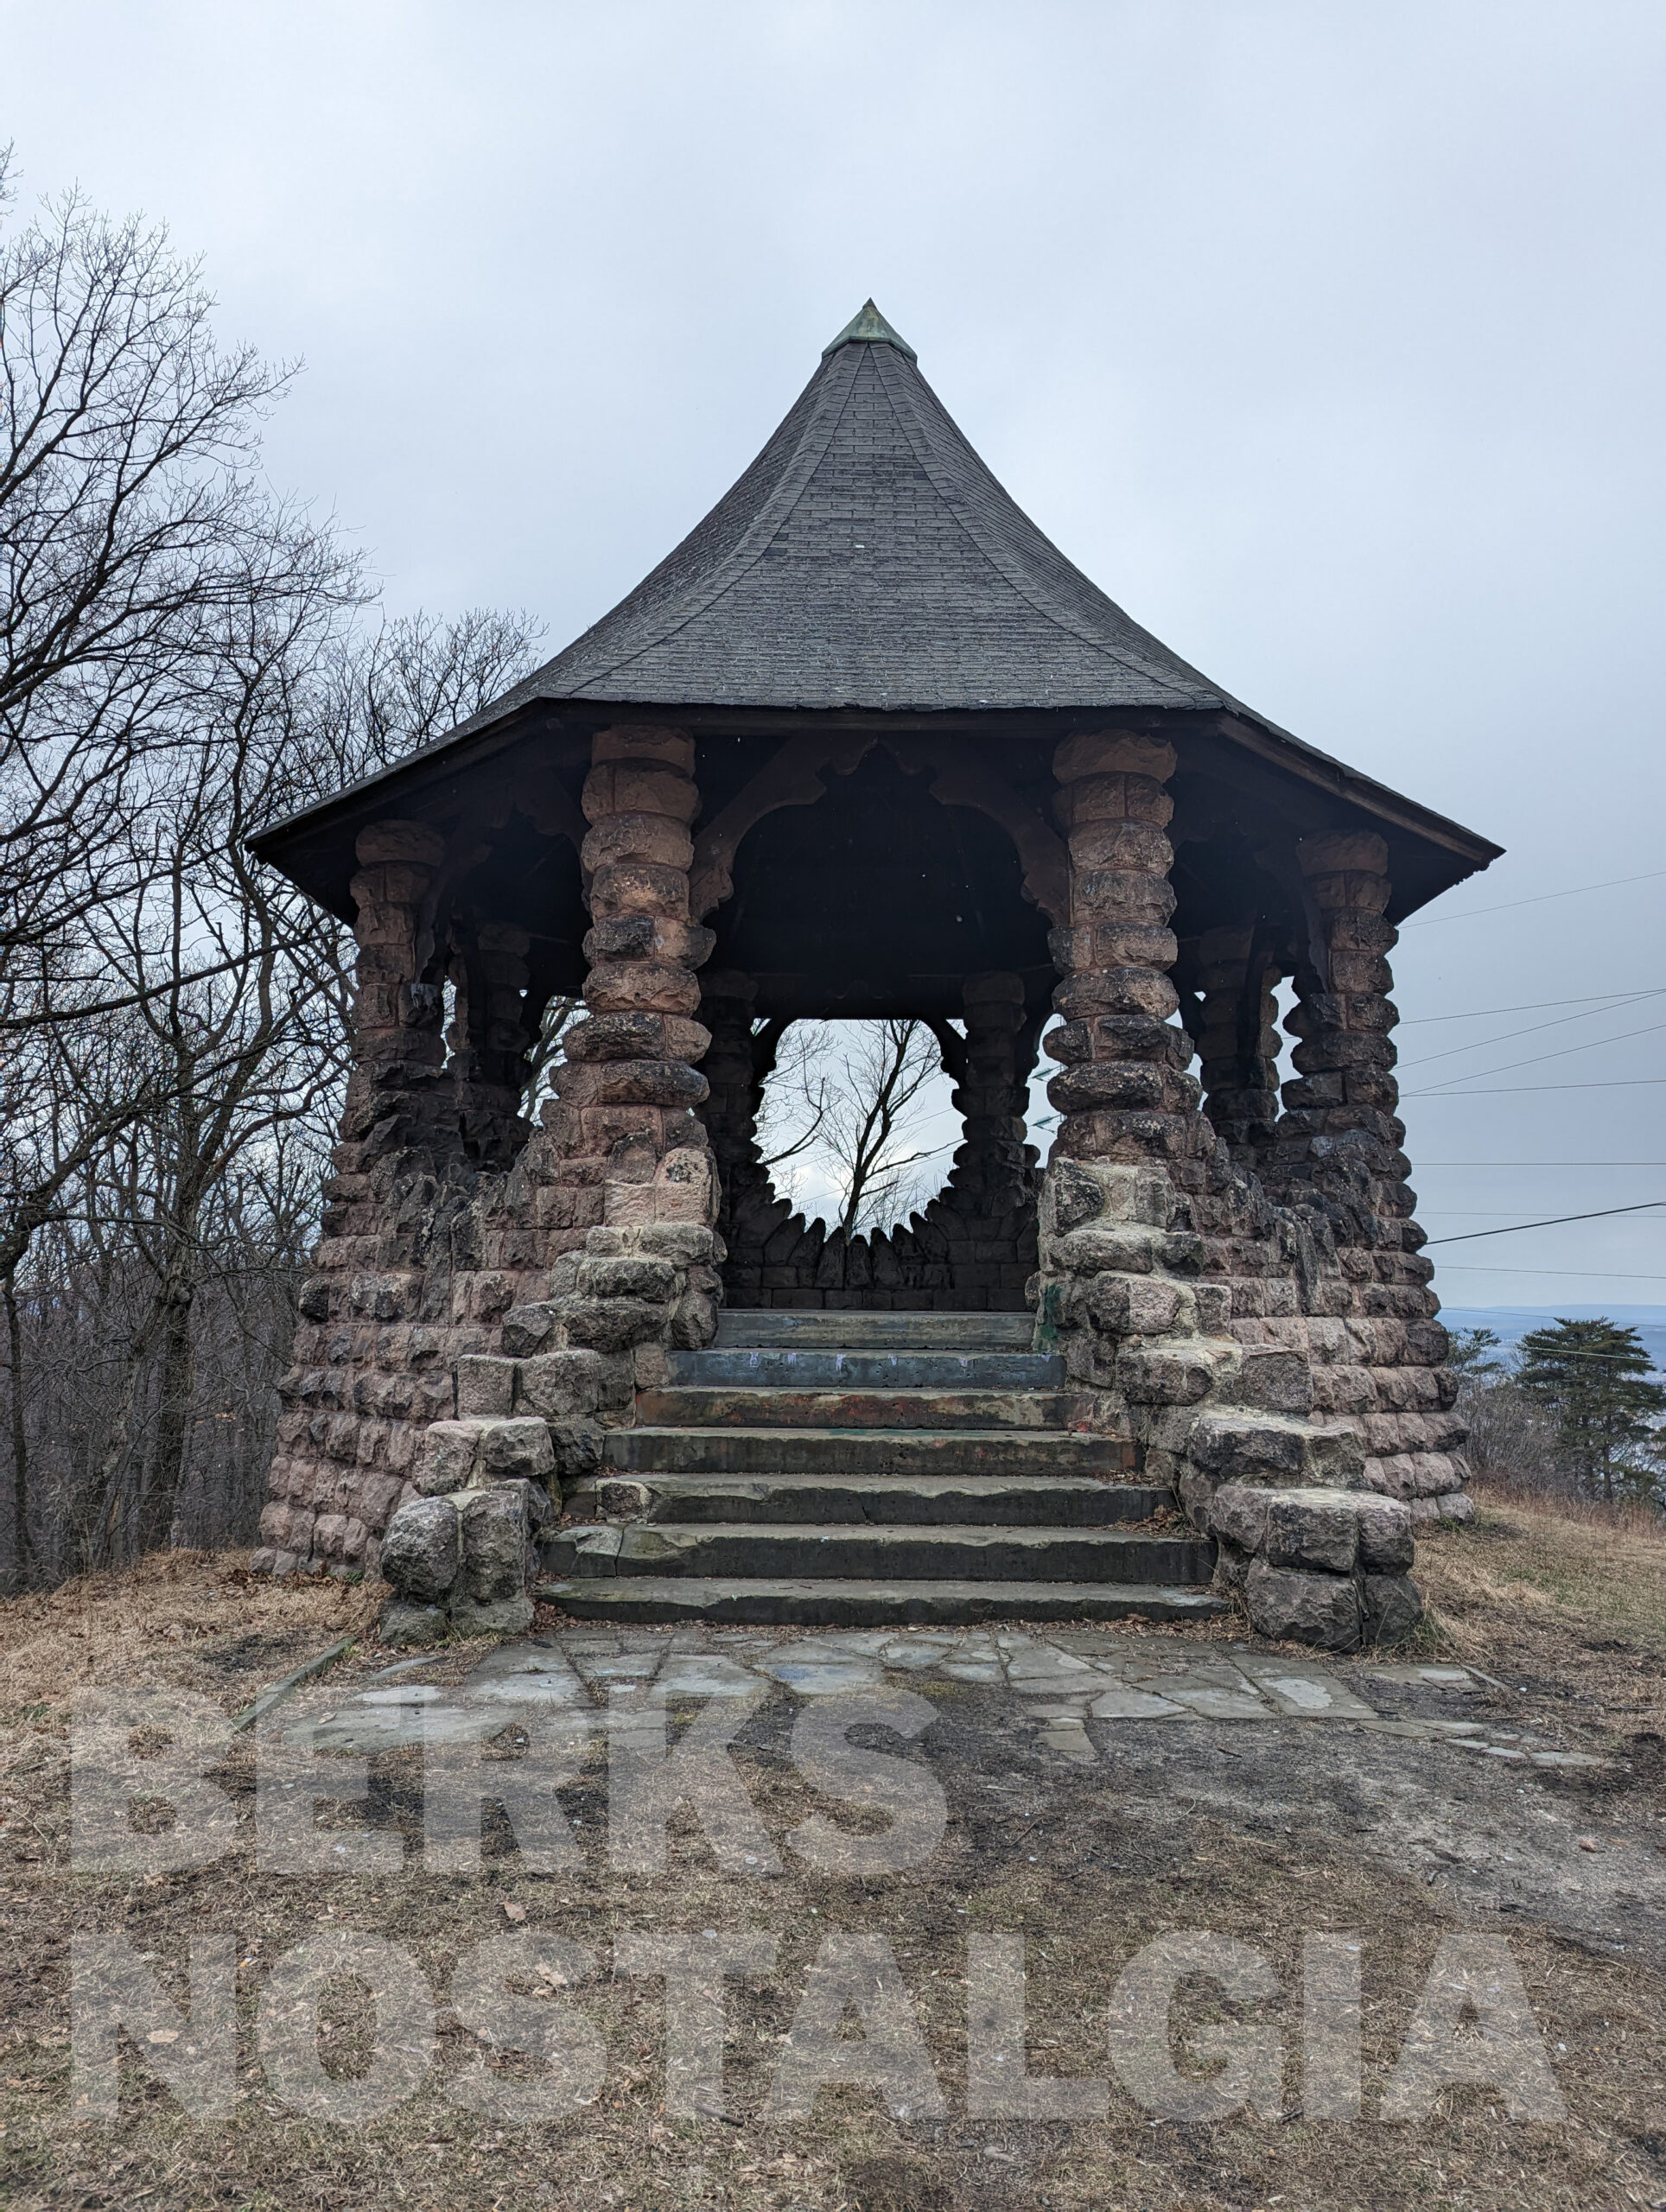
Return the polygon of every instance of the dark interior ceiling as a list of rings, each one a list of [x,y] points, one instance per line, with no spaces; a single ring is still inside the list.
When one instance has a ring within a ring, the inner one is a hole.
[[[830,774],[826,796],[812,805],[784,808],[762,818],[741,842],[734,867],[734,894],[711,917],[719,938],[710,964],[756,976],[760,1015],[801,1017],[958,1016],[964,977],[1001,969],[1025,976],[1033,1008],[1046,1005],[1054,978],[1046,944],[1049,919],[1023,895],[1018,857],[1008,834],[982,813],[941,804],[929,794],[930,773],[910,774],[878,747],[849,775]]]

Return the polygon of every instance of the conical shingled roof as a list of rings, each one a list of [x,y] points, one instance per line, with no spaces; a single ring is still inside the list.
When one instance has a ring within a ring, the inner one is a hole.
[[[1237,704],[1139,626],[1073,566],[1016,505],[971,448],[917,367],[913,353],[868,302],[828,349],[805,390],[757,459],[688,537],[605,618],[469,725],[475,728],[534,700],[580,698],[668,705],[917,710],[1084,707],[1217,709]]]

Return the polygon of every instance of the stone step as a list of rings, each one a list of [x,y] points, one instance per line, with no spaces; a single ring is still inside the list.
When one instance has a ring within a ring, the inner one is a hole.
[[[779,1580],[627,1575],[550,1581],[538,1585],[536,1594],[573,1618],[621,1624],[684,1621],[856,1628],[906,1625],[969,1626],[999,1621],[1104,1621],[1137,1618],[1155,1622],[1212,1618],[1225,1611],[1224,1601],[1207,1592],[1158,1585],[931,1580],[908,1581]]]
[[[670,1379],[674,1385],[713,1388],[757,1388],[848,1391],[971,1389],[1029,1391],[1064,1388],[1067,1378],[1062,1357],[1025,1351],[876,1351],[739,1346],[671,1354]]]
[[[1214,1544],[1198,1536],[1084,1529],[944,1526],[925,1529],[891,1524],[652,1524],[639,1522],[563,1528],[539,1539],[547,1571],[560,1578],[671,1574],[722,1579],[888,1580],[1195,1584],[1207,1582],[1214,1568]]]
[[[567,1487],[566,1510],[581,1518],[601,1517],[607,1491],[638,1485],[643,1496],[642,1516],[648,1522],[876,1523],[913,1526],[1092,1527],[1139,1522],[1174,1503],[1172,1491],[1159,1485],[1084,1477],[988,1477],[973,1475],[859,1476],[777,1472],[756,1477],[712,1475],[604,1476]],[[624,1510],[632,1510],[628,1496],[618,1500]]]
[[[650,1426],[710,1429],[790,1427],[823,1430],[1045,1430],[1065,1428],[1078,1406],[1078,1395],[1064,1391],[1018,1391],[990,1389],[839,1391],[671,1386],[642,1390],[637,1399],[638,1419]]]
[[[994,1351],[1027,1351],[1032,1348],[1035,1322],[1029,1313],[964,1313],[831,1310],[754,1310],[725,1308],[719,1312],[715,1346],[721,1349],[740,1346],[848,1350]]]
[[[607,1468],[630,1473],[707,1475],[817,1473],[837,1476],[974,1475],[995,1477],[1098,1476],[1114,1479],[1134,1471],[1133,1446],[1114,1438],[1058,1429],[945,1429],[827,1431],[787,1427],[696,1428],[645,1426],[607,1432],[603,1457]]]

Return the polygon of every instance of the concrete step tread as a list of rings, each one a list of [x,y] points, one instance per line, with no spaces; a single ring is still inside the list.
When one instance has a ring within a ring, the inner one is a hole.
[[[1133,1469],[1133,1448],[1119,1439],[1062,1429],[828,1430],[763,1427],[707,1427],[650,1425],[607,1432],[603,1450],[607,1465],[620,1471],[699,1475],[821,1472],[841,1475],[985,1474],[1013,1477],[1102,1474],[1113,1478]]]
[[[973,1625],[1008,1620],[1091,1621],[1138,1618],[1155,1621],[1213,1618],[1226,1611],[1224,1601],[1205,1590],[1162,1584],[928,1580],[867,1581],[831,1579],[754,1579],[631,1576],[550,1581],[537,1586],[536,1595],[577,1618],[648,1621],[679,1620],[857,1627],[904,1624]]]
[[[668,1365],[673,1386],[851,1390],[952,1389],[958,1388],[1037,1390],[1067,1387],[1063,1357],[1029,1351],[739,1346],[672,1353]]]
[[[573,1525],[547,1531],[540,1540],[548,1571],[567,1576],[658,1574],[798,1576],[900,1580],[927,1578],[1074,1582],[1146,1581],[1204,1583],[1213,1573],[1215,1547],[1192,1531],[967,1524],[919,1527],[903,1524],[612,1522]]]
[[[1167,1486],[1087,1475],[847,1475],[802,1471],[766,1474],[608,1474],[567,1486],[567,1510],[578,1515],[601,1510],[600,1489],[608,1484],[639,1483],[652,1499],[645,1512],[650,1521],[743,1521],[884,1523],[906,1526],[975,1525],[1123,1525],[1145,1520],[1175,1502]]]
[[[851,1350],[873,1348],[963,1351],[1027,1351],[1032,1349],[1035,1324],[1030,1313],[862,1311],[853,1309],[723,1309],[718,1313],[716,1346],[812,1346]]]
[[[839,1430],[887,1428],[977,1428],[1027,1430],[1064,1427],[1077,1408],[1078,1393],[1054,1389],[906,1389],[881,1391],[676,1385],[643,1390],[638,1397],[638,1414],[647,1424],[677,1427],[789,1427]]]

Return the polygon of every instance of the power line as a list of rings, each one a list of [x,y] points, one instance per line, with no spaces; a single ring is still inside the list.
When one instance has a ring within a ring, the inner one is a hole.
[[[1666,1281],[1666,1275],[1644,1274],[1599,1270],[1576,1271],[1491,1267],[1474,1263],[1455,1263],[1446,1272],[1486,1272],[1508,1274],[1513,1275],[1527,1274],[1559,1280],[1592,1280],[1659,1282]]]
[[[1521,1011],[1535,1011],[1565,1006],[1595,1005],[1653,995],[1653,987],[1555,1001],[1530,1002],[1490,1009],[1472,1010],[1438,1016],[1412,1017],[1401,1021],[1397,1027],[1402,1028],[1437,1022],[1486,1018]]]
[[[1462,910],[1456,913],[1429,917],[1407,923],[1402,929],[1434,925],[1438,923],[1470,918],[1505,911],[1512,911],[1527,905],[1541,903],[1646,880],[1656,880],[1666,875],[1665,869],[1621,879],[1613,879],[1587,886],[1579,887],[1483,909]]]
[[[1503,1087],[1496,1090],[1449,1090],[1439,1089],[1427,1092],[1405,1094],[1407,1100],[1422,1098],[1437,1100],[1485,1096],[1529,1095],[1532,1093],[1625,1087],[1647,1087],[1666,1083],[1666,1077],[1653,1078],[1618,1079],[1584,1084]]]
[[[1650,991],[1627,995],[1579,1014],[1562,1015],[1549,1024],[1532,1025],[1513,1033],[1504,1033],[1468,1046],[1453,1047],[1417,1061],[1401,1064],[1406,1068],[1430,1065],[1440,1059],[1487,1049],[1500,1043],[1582,1020],[1599,1018],[1611,1011],[1622,1010],[1625,1005],[1638,1003],[1650,995],[1666,995],[1666,992]],[[1595,1050],[1604,1039],[1571,1050]],[[1529,1065],[1529,1061],[1513,1065]]]
[[[1506,1064],[1491,1070],[1472,1071],[1466,1077],[1445,1079],[1436,1086],[1434,1091],[1413,1095],[1434,1096],[1449,1083],[1455,1084],[1488,1077],[1496,1073],[1511,1071],[1520,1067],[1543,1064],[1556,1058],[1594,1052],[1615,1042],[1628,1041],[1637,1037],[1658,1033],[1666,1027],[1666,1023],[1646,1026],[1634,1032],[1621,1033],[1617,1036],[1604,1039],[1592,1040],[1575,1047],[1561,1048],[1548,1054],[1530,1056],[1520,1062]],[[1435,1058],[1448,1056],[1438,1054]]]
[[[1576,1169],[1666,1169],[1666,1160],[1642,1162],[1596,1162],[1591,1161],[1527,1162],[1494,1160],[1485,1162],[1440,1162],[1421,1160],[1415,1163],[1415,1173],[1428,1168],[1459,1169],[1491,1168]]]
[[[1466,1233],[1427,1240],[1428,1246],[1499,1236],[1545,1227],[1631,1213],[1666,1205],[1666,1198],[1565,1217],[1553,1217],[1534,1222],[1517,1224],[1506,1228]]]

